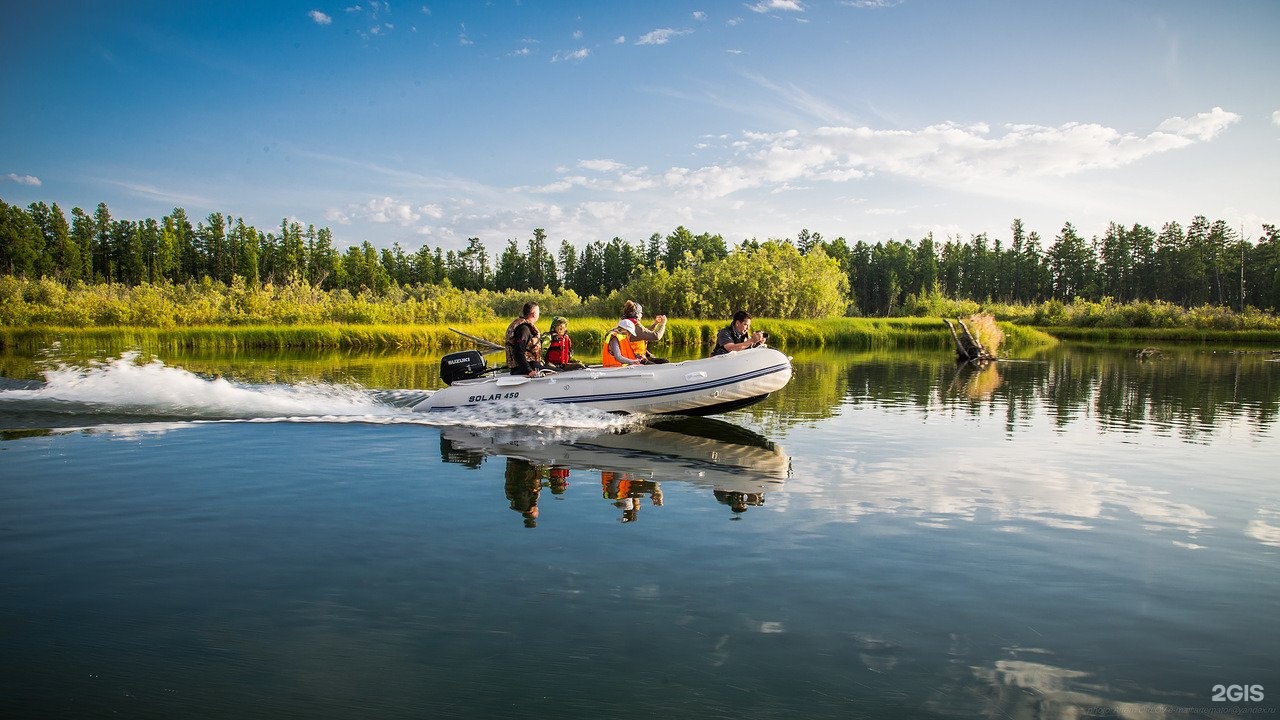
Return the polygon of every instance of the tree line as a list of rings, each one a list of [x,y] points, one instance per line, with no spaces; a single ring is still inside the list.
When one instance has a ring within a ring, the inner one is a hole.
[[[1118,302],[1161,301],[1184,307],[1215,305],[1243,310],[1246,306],[1274,312],[1280,305],[1280,236],[1275,225],[1265,224],[1256,242],[1219,220],[1211,222],[1204,216],[1195,216],[1185,228],[1177,221],[1166,222],[1159,231],[1141,224],[1110,223],[1103,235],[1085,239],[1069,221],[1047,245],[1037,232],[1027,230],[1020,219],[1012,220],[1009,243],[982,233],[965,240],[950,238],[939,244],[930,233],[917,242],[892,240],[872,245],[860,241],[851,246],[839,238],[830,243],[801,231],[799,247],[820,245],[848,271],[853,304],[871,314],[893,314],[911,295],[930,292],[930,288],[949,298],[1029,305],[1051,300],[1063,302],[1113,300]]]
[[[331,230],[284,219],[277,228],[262,232],[240,218],[215,212],[194,224],[181,207],[160,219],[115,219],[104,202],[92,214],[73,207],[69,220],[59,205],[36,202],[25,208],[0,201],[0,273],[27,278],[51,277],[68,285],[79,283],[183,283],[208,279],[229,285],[237,278],[251,286],[302,281],[318,289],[384,294],[394,286],[438,285],[473,291],[571,291],[583,299],[623,292],[659,302],[666,310],[697,316],[723,315],[731,305],[778,317],[812,317],[836,314],[893,315],[922,295],[1018,304],[1076,300],[1163,301],[1186,307],[1208,304],[1273,311],[1280,306],[1280,237],[1274,225],[1264,225],[1256,242],[1223,222],[1196,215],[1186,226],[1168,221],[1157,231],[1145,225],[1112,223],[1101,237],[1083,238],[1069,221],[1049,242],[1015,218],[1008,241],[983,234],[963,238],[847,242],[804,229],[792,239],[746,240],[731,249],[722,236],[679,228],[634,244],[618,237],[577,248],[563,239],[555,248],[541,228],[523,243],[511,238],[502,251],[492,256],[479,238],[470,238],[462,250],[422,247],[410,253],[397,243],[379,250],[367,241],[339,250]]]

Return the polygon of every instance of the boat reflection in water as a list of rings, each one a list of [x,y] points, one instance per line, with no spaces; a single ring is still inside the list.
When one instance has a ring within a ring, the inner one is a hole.
[[[598,475],[603,497],[620,512],[621,522],[636,522],[644,505],[659,507],[664,504],[662,482],[681,482],[709,489],[716,500],[738,513],[764,505],[767,492],[780,489],[790,474],[790,458],[777,444],[750,430],[722,420],[702,417],[655,417],[625,430],[546,434],[531,428],[480,428],[453,426],[441,428],[441,459],[477,469],[489,456],[506,458],[505,490],[512,509],[521,514],[527,527],[535,527],[539,515],[538,499],[543,488],[562,495],[569,486],[570,473]]]

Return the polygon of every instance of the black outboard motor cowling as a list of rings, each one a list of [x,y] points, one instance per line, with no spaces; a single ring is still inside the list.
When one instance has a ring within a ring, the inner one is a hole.
[[[455,381],[475,378],[484,374],[488,369],[482,354],[474,349],[445,355],[440,362],[440,374],[442,379],[447,385],[451,385]]]

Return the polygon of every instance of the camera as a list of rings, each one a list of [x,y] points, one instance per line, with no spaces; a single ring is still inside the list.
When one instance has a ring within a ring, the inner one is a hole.
[[[761,331],[761,335],[764,340],[768,340],[770,336],[768,332],[766,331]]]

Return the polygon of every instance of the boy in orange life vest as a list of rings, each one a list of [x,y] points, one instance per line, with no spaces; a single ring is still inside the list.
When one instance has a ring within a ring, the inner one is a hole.
[[[572,359],[572,342],[567,333],[567,319],[561,316],[556,316],[552,318],[550,338],[550,342],[545,355],[545,362],[550,368],[563,371],[581,369],[585,367],[585,365]]]
[[[602,365],[607,368],[639,364],[643,363],[642,359],[638,357],[632,342],[635,326],[630,320],[623,319],[612,329],[608,332],[602,349]]]

